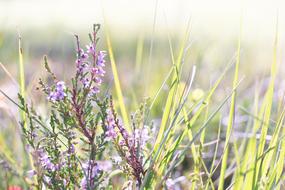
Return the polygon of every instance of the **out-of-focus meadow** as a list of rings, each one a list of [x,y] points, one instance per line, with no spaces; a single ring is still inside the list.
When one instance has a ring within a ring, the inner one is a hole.
[[[46,100],[42,93],[37,90],[39,77],[43,78],[46,74],[43,64],[43,56],[47,54],[50,66],[60,78],[68,80],[69,76],[75,72],[76,47],[74,34],[79,34],[82,44],[87,44],[88,40],[87,34],[94,23],[100,23],[102,28],[100,32],[100,49],[107,49],[106,38],[106,31],[109,31],[126,106],[129,113],[134,112],[145,98],[153,99],[160,88],[162,89],[150,113],[155,120],[155,126],[159,126],[170,84],[162,85],[172,66],[172,59],[176,60],[188,26],[190,29],[190,35],[186,42],[185,56],[183,60],[182,75],[182,81],[186,81],[195,64],[196,73],[188,102],[188,107],[201,100],[230,63],[236,61],[239,38],[241,41],[240,56],[239,79],[243,79],[237,90],[235,124],[232,134],[233,139],[237,141],[248,138],[247,121],[254,116],[248,113],[253,110],[254,95],[258,89],[261,100],[270,82],[270,71],[271,65],[274,60],[274,41],[278,35],[277,52],[277,74],[273,99],[273,107],[278,107],[278,101],[284,97],[285,83],[284,77],[285,73],[284,63],[285,49],[285,3],[276,1],[244,1],[224,0],[212,1],[208,0],[196,1],[188,0],[128,1],[40,1],[0,0],[0,88],[16,101],[18,89],[19,68],[18,37],[21,36],[24,60],[26,82],[26,92],[28,99],[36,105],[38,110],[45,113]],[[23,149],[19,144],[18,109],[8,100],[0,94],[0,143],[7,146],[0,149],[10,149],[12,153],[11,157],[20,162]],[[214,107],[209,107],[209,113],[231,92],[235,69],[233,63],[213,96],[210,103]],[[221,139],[226,138],[226,130],[230,107],[229,100],[213,122],[214,127],[209,129],[206,135],[207,142],[212,142],[217,138],[219,118],[222,117]],[[106,66],[107,74],[105,88],[113,89],[113,77],[108,57]],[[213,149],[209,148],[203,152],[205,158],[213,156]],[[272,120],[275,120],[278,114],[273,112]],[[223,151],[221,147],[217,154],[221,157]],[[276,30],[277,16],[279,21],[277,35]],[[275,130],[270,128],[268,135]],[[174,54],[174,58],[170,55],[172,50]]]
[[[63,77],[68,76],[73,70],[75,42],[73,34],[79,34],[86,43],[88,38],[85,34],[93,23],[101,23],[103,28],[100,46],[106,47],[104,36],[104,30],[108,25],[120,74],[120,78],[127,97],[131,97],[138,101],[145,96],[153,96],[171,67],[171,59],[169,38],[176,53],[185,33],[187,26],[190,25],[191,31],[184,69],[186,75],[193,65],[197,65],[197,73],[195,87],[207,90],[223,69],[235,56],[239,30],[239,21],[242,14],[243,20],[242,27],[241,74],[247,78],[241,86],[241,90],[246,88],[246,93],[251,85],[269,75],[269,70],[272,59],[278,1],[274,4],[270,1],[253,1],[241,3],[237,1],[219,1],[215,2],[207,1],[196,2],[192,1],[184,1],[174,2],[170,0],[156,3],[152,1],[124,1],[120,2],[106,1],[86,1],[79,3],[66,1],[56,2],[28,1],[1,1],[0,10],[1,31],[0,32],[1,62],[16,80],[17,76],[18,48],[18,34],[22,37],[27,82],[30,92],[34,90],[38,77],[43,74],[42,63],[43,55],[47,55],[51,62],[51,66],[56,68],[56,73],[60,73]],[[16,95],[17,90],[6,73],[1,69],[1,88]],[[278,52],[282,52],[284,44],[284,25],[282,6],[279,6],[279,31],[280,35]],[[229,72],[228,77],[219,93],[224,93],[231,81],[231,76]],[[134,100],[127,100],[130,107]],[[277,60],[282,60],[282,53]],[[147,91],[143,89],[147,86]]]

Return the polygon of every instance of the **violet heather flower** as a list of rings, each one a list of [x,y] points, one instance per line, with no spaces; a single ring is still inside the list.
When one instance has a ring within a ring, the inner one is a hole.
[[[91,90],[90,95],[94,95],[99,93],[100,91],[101,90],[97,87],[95,86],[91,88]]]
[[[88,44],[90,45],[86,45],[87,51],[87,53],[89,53],[93,55],[93,57],[96,53],[95,48],[93,44]]]
[[[133,136],[135,137],[134,141],[136,142],[134,143],[139,143],[141,147],[144,147],[149,139],[150,139],[149,133],[147,128],[142,128],[144,129],[135,129],[134,134]]]
[[[46,152],[45,153],[43,149],[41,149],[37,151],[39,156],[39,160],[43,168],[50,171],[55,171],[55,166],[51,161],[49,157]]]
[[[98,67],[94,67],[91,69],[91,73],[95,75],[97,75],[104,76],[105,72],[106,71],[102,68],[100,67],[96,68]]]
[[[65,90],[66,89],[65,84],[63,81],[60,81],[56,83],[56,87],[55,90],[50,92],[48,96],[48,100],[52,101],[53,102],[63,100],[66,95]]]
[[[86,190],[88,187],[88,182],[91,187],[92,190],[94,188],[93,185],[95,179],[102,171],[102,170],[98,163],[93,160],[92,160],[85,163],[83,163],[84,177],[82,179],[80,184],[81,188],[81,189]]]
[[[107,129],[106,136],[108,141],[112,139],[115,139],[117,136],[117,134],[115,130],[115,126],[116,126],[114,118],[111,112],[111,110],[107,110],[107,120],[106,118]]]
[[[34,170],[30,170],[26,172],[27,177],[30,178],[31,178],[37,174],[38,173]]]
[[[88,78],[84,78],[83,77],[82,82],[84,88],[88,88],[90,83],[89,79]]]
[[[97,61],[97,66],[102,67],[106,66],[105,65],[105,60],[106,52],[104,51],[99,51]]]
[[[90,88],[90,91],[89,96],[91,96],[99,93],[100,91],[99,86],[100,86],[102,82],[102,78],[105,74],[105,69],[104,71],[106,53],[107,52],[103,51],[96,52],[96,44],[91,43],[88,45],[86,45],[86,54],[83,49],[79,47],[79,41],[77,41],[78,48],[76,64],[77,64],[77,72],[81,77],[80,79],[82,83],[84,88]],[[91,65],[88,61],[88,59],[90,55],[94,58],[93,67],[89,68],[90,64]]]
[[[88,58],[89,57],[87,53],[85,53],[83,49],[80,49],[79,54],[80,54],[80,58],[82,61],[86,61]]]

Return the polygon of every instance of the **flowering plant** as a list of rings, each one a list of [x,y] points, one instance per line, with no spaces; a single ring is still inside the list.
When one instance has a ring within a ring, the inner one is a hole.
[[[141,186],[143,176],[145,172],[143,165],[143,153],[147,140],[149,140],[148,129],[144,128],[134,128],[133,132],[126,130],[115,111],[111,96],[107,96],[101,97],[100,93],[102,93],[100,88],[105,74],[106,52],[97,49],[99,25],[94,25],[93,32],[90,36],[90,44],[86,46],[86,50],[81,48],[79,38],[75,35],[77,48],[76,55],[76,71],[75,76],[71,80],[71,86],[69,86],[55,75],[50,68],[46,56],[44,59],[45,67],[51,78],[51,84],[47,84],[41,78],[39,82],[41,88],[46,95],[51,108],[50,115],[47,121],[36,112],[33,107],[29,107],[22,96],[19,95],[21,109],[25,112],[28,119],[21,122],[23,131],[27,144],[27,149],[32,156],[32,165],[33,169],[27,172],[27,176],[36,179],[30,184],[39,189],[45,188],[54,189],[91,189],[106,188],[109,184],[109,178],[112,166],[112,162],[127,174],[134,183],[130,183],[126,186],[137,188]],[[118,153],[117,157],[111,158],[107,149],[111,149],[113,144]],[[142,118],[138,119],[133,118],[133,126],[142,124]],[[143,105],[140,110],[140,114],[143,114]]]

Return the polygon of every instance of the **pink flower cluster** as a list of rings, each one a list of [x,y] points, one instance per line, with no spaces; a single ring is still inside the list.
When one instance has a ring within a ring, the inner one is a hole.
[[[141,129],[136,129],[130,134],[128,134],[127,130],[124,128],[122,123],[118,118],[116,123],[113,113],[109,108],[107,111],[106,125],[107,129],[106,136],[107,140],[109,140],[117,138],[118,134],[116,130],[116,127],[122,136],[123,137],[120,142],[120,145],[123,146],[129,145],[130,146],[135,147],[139,145],[142,149],[144,147],[149,140],[150,138],[148,129],[145,127]]]
[[[106,139],[109,141],[116,138],[117,136],[117,132],[115,130],[116,125],[115,120],[112,113],[110,109],[108,111],[107,109],[107,114],[106,125],[107,123]]]
[[[40,164],[41,164],[42,168],[52,172],[55,171],[59,170],[63,167],[65,166],[66,162],[64,161],[56,164],[52,163],[51,159],[50,158],[46,152],[42,149],[40,149],[36,151],[38,155]]]
[[[77,72],[81,77],[80,81],[81,80],[82,84],[85,89],[90,89],[90,95],[98,94],[101,90],[99,88],[102,82],[102,78],[105,74],[105,69],[104,71],[106,52],[104,51],[98,51],[97,53],[95,45],[91,43],[85,47],[87,48],[86,53],[81,47],[78,51],[77,60],[76,59],[77,68]],[[93,65],[89,60],[90,58],[93,62]],[[88,74],[92,75],[90,76],[92,77],[88,78]]]
[[[56,83],[56,86],[54,90],[52,92],[51,90],[48,96],[48,100],[52,101],[53,102],[63,100],[66,95],[65,90],[66,90],[65,83],[62,81],[60,81]]]

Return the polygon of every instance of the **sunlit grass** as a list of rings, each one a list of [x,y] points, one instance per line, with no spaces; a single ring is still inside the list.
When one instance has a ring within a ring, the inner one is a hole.
[[[141,83],[137,82],[138,87],[129,89],[122,86],[122,81],[127,73],[120,73],[119,66],[120,62],[115,59],[116,49],[107,25],[104,33],[114,85],[110,85],[115,92],[113,98],[115,106],[119,111],[118,117],[123,119],[123,123],[129,132],[133,131],[135,125],[133,119],[135,110],[133,108],[146,108],[141,113],[142,126],[153,126],[153,142],[148,145],[148,149],[144,154],[143,165],[145,170],[142,176],[142,183],[139,189],[172,189],[168,181],[179,179],[173,186],[182,189],[236,189],[284,189],[284,176],[285,137],[284,120],[285,115],[284,98],[276,99],[278,72],[278,45],[279,41],[278,16],[277,17],[270,76],[268,84],[264,84],[260,81],[247,90],[252,93],[250,97],[244,97],[240,88],[247,77],[242,77],[244,72],[241,68],[243,61],[242,47],[243,19],[241,15],[239,26],[239,35],[237,39],[236,52],[220,72],[215,76],[211,73],[202,73],[205,77],[214,76],[209,88],[201,90],[197,99],[193,98],[195,90],[199,89],[199,76],[206,65],[187,62],[192,52],[189,39],[191,39],[191,24],[187,25],[184,35],[174,44],[173,40],[168,33],[167,38],[168,43],[167,52],[171,64],[167,73],[157,72],[161,81],[152,82],[149,69],[153,68],[147,62],[165,67],[159,58],[155,61],[148,59],[155,59],[153,35],[148,45],[146,35],[139,34],[135,46],[135,56],[133,67],[133,78],[138,79],[140,75],[148,77]],[[31,164],[17,163],[17,159],[12,147],[8,144],[7,138],[4,133],[0,135],[0,159],[11,166],[11,171],[15,171],[15,176],[11,175],[9,183],[15,183],[14,178],[24,188],[40,180],[35,178],[30,181],[26,175],[27,169],[33,169],[34,164],[31,156],[28,152],[23,155],[25,161]],[[108,188],[122,188],[127,182],[136,180],[119,168],[114,168],[109,174],[110,182]],[[25,85],[26,75],[22,46],[20,37],[18,48],[19,94],[24,98],[28,99]],[[23,107],[19,106],[7,93],[0,89],[2,95],[14,104],[18,109],[22,126],[26,129],[27,117],[31,118]],[[1,67],[12,82],[17,86],[17,82],[4,64],[0,63]],[[241,116],[246,116],[246,120],[241,124],[237,123]],[[49,125],[49,119],[40,122],[41,126]],[[24,140],[15,139],[20,145],[26,145]],[[48,64],[46,55],[44,59],[46,69]],[[154,93],[149,90],[154,87],[158,90]],[[0,182],[0,187],[6,187],[4,182]],[[154,108],[159,111],[153,116]],[[150,49],[150,55],[144,54]],[[144,98],[145,94],[153,96]],[[144,100],[140,107],[140,99]],[[7,127],[12,124],[7,121]],[[261,92],[260,87],[266,90]],[[48,68],[48,73],[53,74]],[[238,133],[243,134],[239,138]],[[46,110],[51,109],[44,106]],[[204,52],[194,52],[198,54]]]

